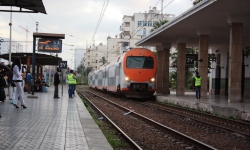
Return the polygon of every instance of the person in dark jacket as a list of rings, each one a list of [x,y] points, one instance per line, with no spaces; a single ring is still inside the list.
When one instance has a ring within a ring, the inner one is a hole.
[[[6,95],[8,95],[10,100],[12,101],[12,90],[13,92],[12,85],[11,87],[12,81],[13,73],[11,69],[9,70],[8,70],[6,74],[8,78],[8,94]],[[8,64],[7,67],[10,68],[11,68],[11,65]]]
[[[57,73],[61,71],[60,70],[57,66],[57,71],[54,75],[54,84],[55,88],[54,93],[54,98],[59,98],[58,93],[58,85],[60,84],[59,73]]]

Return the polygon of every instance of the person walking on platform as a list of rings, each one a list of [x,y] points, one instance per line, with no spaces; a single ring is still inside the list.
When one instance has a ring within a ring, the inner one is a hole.
[[[54,75],[54,84],[55,88],[54,93],[54,98],[59,98],[58,93],[58,85],[60,84],[59,73],[57,73],[61,71],[60,70],[57,66],[57,70],[55,74]]]
[[[30,71],[27,71],[26,79],[28,86],[28,93],[32,92],[31,91],[31,87],[33,79],[32,74],[31,76]]]
[[[20,98],[21,104],[21,105],[24,109],[27,108],[25,105],[23,97],[23,90],[22,86],[23,78],[23,74],[21,72],[22,68],[21,70],[21,61],[19,57],[15,58],[13,63],[12,66],[13,75],[13,79],[12,79],[16,87],[16,90],[14,102],[14,106],[17,108],[19,108],[17,104],[18,102],[18,97]]]
[[[74,86],[74,84],[76,77],[73,73],[73,70],[70,70],[70,73],[68,75],[68,83],[69,87],[68,92],[69,98],[74,98],[72,97]]]
[[[194,78],[195,87],[196,95],[196,99],[199,100],[200,100],[200,94],[202,79],[202,77],[200,77],[199,72],[196,72],[196,76]]]

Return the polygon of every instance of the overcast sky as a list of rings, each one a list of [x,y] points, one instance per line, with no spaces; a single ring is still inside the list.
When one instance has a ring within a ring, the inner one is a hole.
[[[49,33],[54,33],[65,34],[65,38],[63,41],[63,53],[58,55],[65,60],[69,60],[75,58],[71,55],[74,53],[73,49],[81,47],[85,49],[88,42],[89,44],[92,38],[104,4],[104,0],[42,0],[44,4],[47,14],[35,13],[12,13],[12,41],[22,41],[23,45],[26,45],[26,32],[23,28],[28,28],[28,52],[32,52],[32,36],[33,32],[36,32],[36,22],[39,22],[38,32]],[[124,15],[132,15],[135,13],[144,12],[155,6],[159,9],[161,9],[161,0],[110,0],[95,36],[95,43],[98,44],[102,42],[106,45],[107,36],[115,37],[115,35],[120,33],[119,29]],[[163,6],[167,6],[163,9],[163,13],[174,14],[177,16],[192,7],[192,0],[164,0]],[[5,38],[10,38],[10,29],[9,25],[10,19],[10,12],[0,12],[0,37]]]

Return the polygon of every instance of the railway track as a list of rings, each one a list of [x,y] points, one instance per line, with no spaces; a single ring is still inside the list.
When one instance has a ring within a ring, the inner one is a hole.
[[[215,149],[215,148],[200,141],[190,137],[186,135],[168,127],[145,116],[141,114],[137,113],[130,109],[122,106],[111,101],[103,97],[88,91],[92,94],[86,94],[81,93],[86,99],[90,99],[89,97],[92,97],[90,102],[94,105],[98,105],[98,106],[103,108],[104,107],[108,108],[112,107],[112,112],[116,109],[118,109],[123,112],[123,119],[130,117],[132,117],[133,122],[138,121],[139,123],[134,126],[137,129],[131,129],[131,124],[130,127],[127,126],[123,127],[126,131],[121,131],[121,129],[119,129],[121,133],[125,133],[127,132],[125,135],[132,144],[135,144],[136,149],[163,149],[167,147],[169,148],[172,146],[174,147],[171,147],[177,149],[175,148],[179,147],[179,149]],[[130,130],[126,130],[127,127],[139,134],[143,134],[140,136],[134,137],[134,132],[129,132]],[[156,143],[152,143],[152,137],[150,135],[154,136],[153,137],[153,141]],[[104,115],[106,119],[106,117],[108,118],[108,115]],[[113,116],[115,119],[113,120],[118,120],[116,119],[118,118]],[[100,105],[100,100],[103,101]],[[139,129],[144,129],[140,132]],[[146,133],[148,136],[143,135]],[[117,127],[119,125],[113,125]],[[98,100],[96,100],[97,98],[98,96]],[[98,109],[101,111],[103,110]],[[110,122],[114,123],[113,121]],[[90,96],[85,96],[88,95]],[[134,139],[136,140],[131,140]]]
[[[172,128],[193,138],[219,149],[248,149],[250,146],[250,142],[248,132],[247,134],[248,128],[248,123],[242,123],[237,121],[227,120],[221,117],[223,123],[232,125],[224,127],[219,121],[208,121],[213,119],[214,117],[221,119],[218,117],[207,115],[212,118],[206,118],[207,113],[202,117],[197,116],[198,112],[189,110],[188,109],[182,112],[182,113],[175,110],[175,107],[171,106],[167,106],[162,104],[158,104],[154,102],[153,103],[148,101],[144,102],[137,102],[126,99],[119,98],[109,94],[94,90],[88,89],[97,93],[103,97],[109,97],[113,101],[131,110],[132,108],[136,112],[142,114],[147,117],[153,120],[158,122],[163,125]],[[238,127],[229,121],[236,122]],[[184,114],[189,114],[189,111],[193,113],[191,116]],[[234,130],[231,130],[230,126],[234,126]],[[182,109],[184,108],[176,107],[177,109]],[[166,109],[166,107],[170,107],[170,109]],[[241,128],[240,124],[244,124]],[[247,132],[242,132],[243,129]],[[194,118],[191,117],[194,116]],[[218,122],[218,124],[215,123]]]
[[[174,106],[164,105],[160,103],[156,102],[144,102],[143,104],[150,107],[154,107],[158,109],[166,111],[173,114],[178,115],[184,118],[188,118],[187,117],[193,120],[198,121],[202,123],[217,127],[225,130],[233,132],[233,133],[247,137],[250,137],[250,124],[248,123],[236,121],[214,116],[209,114],[204,113],[195,111],[180,107]]]

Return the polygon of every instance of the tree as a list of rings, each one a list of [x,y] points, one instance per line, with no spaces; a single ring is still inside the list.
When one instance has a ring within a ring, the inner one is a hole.
[[[177,61],[178,53],[179,52],[175,51],[171,53],[170,56],[172,60],[172,62],[171,67],[175,69],[175,71],[170,74],[170,83],[172,84],[172,88],[173,88],[177,87],[173,85],[176,85],[177,75]],[[186,79],[185,80],[185,87],[189,89],[191,84],[190,85],[192,78],[195,68],[195,66],[190,66],[186,65],[185,68],[186,71],[185,72]],[[197,50],[190,48],[186,48],[186,54],[197,54]]]
[[[80,65],[77,67],[77,71],[76,72],[80,74],[83,73],[85,68],[84,65],[80,64],[82,65]]]
[[[93,69],[93,67],[87,67],[86,72],[86,77]]]
[[[204,0],[195,0],[193,3],[193,5],[195,5],[201,2],[202,1]]]
[[[99,60],[100,64],[101,62],[103,66],[106,62],[107,62],[105,58],[106,57],[103,57]]]
[[[167,20],[162,20],[164,21],[160,20],[156,22],[154,22],[153,27],[155,28],[151,29],[151,33],[152,32],[159,28],[163,25],[169,21]]]

